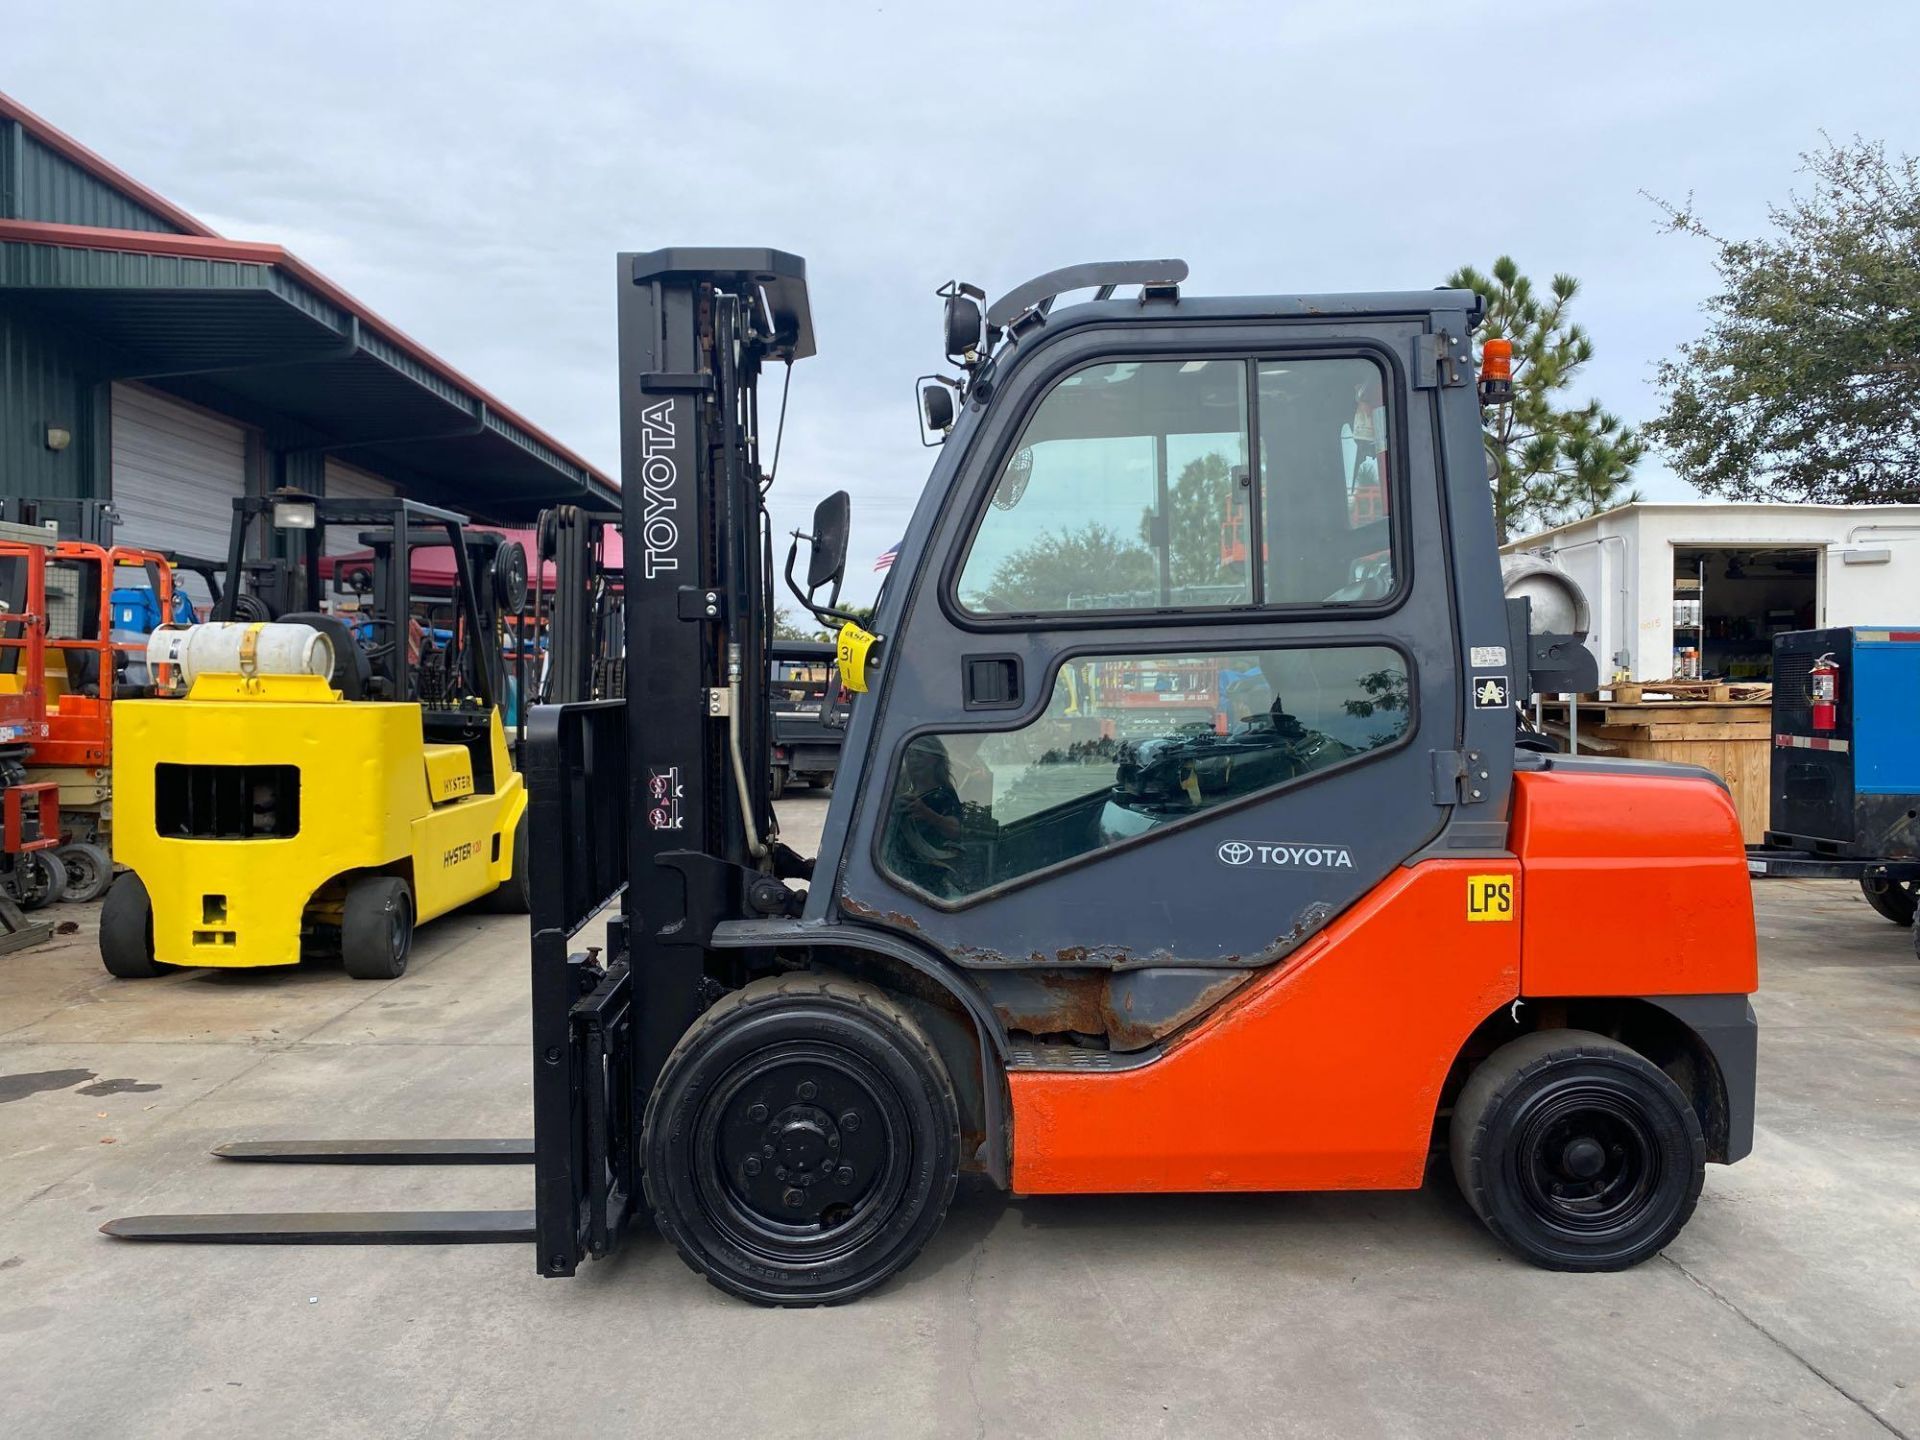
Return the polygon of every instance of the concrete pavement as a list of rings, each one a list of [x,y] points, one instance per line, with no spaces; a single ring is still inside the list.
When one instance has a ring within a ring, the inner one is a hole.
[[[92,955],[90,910],[62,907],[83,929],[47,948],[0,957],[0,1433],[25,1437],[261,1434],[278,1429],[379,1437],[548,1433],[859,1435],[1801,1435],[1920,1435],[1920,974],[1906,935],[1874,916],[1848,887],[1795,882],[1759,888],[1763,959],[1760,1133],[1750,1161],[1710,1171],[1695,1221],[1665,1256],[1622,1276],[1547,1275],[1509,1259],[1478,1229],[1442,1172],[1421,1193],[1014,1200],[966,1186],[936,1242],[904,1275],[865,1302],[829,1311],[759,1311],[710,1290],[648,1233],[570,1282],[538,1279],[527,1248],[193,1248],[114,1244],[94,1232],[109,1215],[170,1209],[510,1207],[529,1204],[526,1170],[221,1167],[205,1151],[234,1137],[530,1134],[523,921],[463,914],[424,930],[409,975],[394,984],[356,982],[332,967],[111,982]],[[806,791],[782,805],[791,839],[817,834],[825,803]]]

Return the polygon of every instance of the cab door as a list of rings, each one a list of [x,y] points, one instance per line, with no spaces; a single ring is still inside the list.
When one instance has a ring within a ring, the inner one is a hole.
[[[905,546],[878,619],[887,636],[879,686],[857,715],[849,744],[867,772],[839,793],[859,798],[839,852],[825,855],[841,916],[908,932],[971,972],[1013,1029],[1138,1049],[1171,1030],[1226,976],[1278,963],[1443,832],[1454,794],[1436,786],[1436,755],[1457,751],[1464,709],[1432,389],[1412,382],[1423,319],[1338,325],[1303,319],[1259,325],[1069,326],[1026,352],[935,473]],[[1053,971],[1071,974],[1074,1002],[1048,1007]]]

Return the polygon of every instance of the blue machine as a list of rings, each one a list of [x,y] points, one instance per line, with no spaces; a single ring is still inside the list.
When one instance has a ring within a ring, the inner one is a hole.
[[[154,591],[144,586],[115,587],[111,595],[113,630],[149,634],[161,623],[159,601]],[[197,619],[191,599],[181,590],[175,589],[172,624],[194,624]]]
[[[1920,625],[1904,627],[1850,627],[1782,634],[1774,638],[1771,788],[1768,843],[1792,845],[1828,856],[1903,860],[1920,858]],[[1830,669],[1831,702],[1821,704],[1817,679]]]

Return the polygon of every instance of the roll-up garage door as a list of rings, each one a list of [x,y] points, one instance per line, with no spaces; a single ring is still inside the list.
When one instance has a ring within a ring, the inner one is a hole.
[[[326,497],[359,499],[390,498],[397,494],[396,486],[366,471],[330,458],[326,463],[324,481]],[[359,531],[343,527],[329,529],[326,541],[327,553],[350,553],[366,548],[358,543]]]
[[[210,557],[226,556],[234,499],[246,490],[246,430],[211,413],[135,385],[114,384],[111,399],[112,500],[121,520],[115,535],[117,542]]]

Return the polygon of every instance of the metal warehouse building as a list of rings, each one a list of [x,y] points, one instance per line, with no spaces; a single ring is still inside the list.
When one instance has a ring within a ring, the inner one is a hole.
[[[405,495],[496,522],[529,521],[543,506],[566,501],[617,510],[616,490],[609,479],[279,246],[227,240],[0,93],[0,498],[107,499],[118,516],[118,541],[206,556],[224,556],[234,496],[287,486],[333,496]]]

